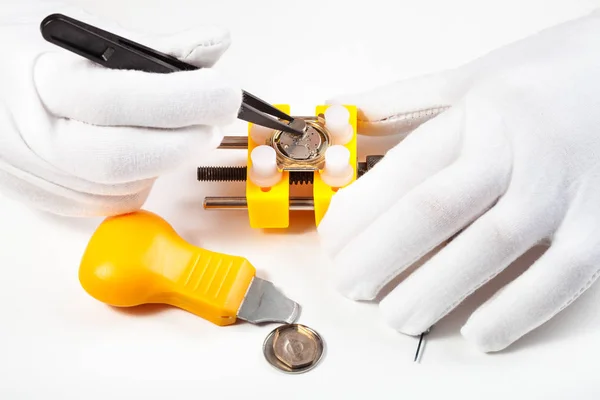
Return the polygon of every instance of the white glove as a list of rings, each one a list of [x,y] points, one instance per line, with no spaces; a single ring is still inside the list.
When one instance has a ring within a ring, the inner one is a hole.
[[[215,27],[203,27],[164,38],[148,37],[128,32],[121,27],[58,3],[14,0],[3,3],[0,13],[0,35],[4,57],[0,67],[0,191],[27,204],[54,213],[72,216],[102,216],[122,213],[137,209],[143,205],[156,178],[202,155],[203,151],[217,147],[221,137],[213,128],[235,121],[242,98],[242,91],[211,67],[228,48],[230,41],[228,32]],[[40,32],[40,24],[44,17],[53,13],[61,13],[171,55],[204,69],[195,71],[160,74],[108,69],[45,41]]]
[[[551,248],[526,271],[479,308],[460,331],[482,351],[500,351],[568,306],[597,279],[600,269],[600,72],[600,17],[598,13],[560,25],[498,50],[457,69],[400,82],[365,93],[341,96],[330,103],[356,104],[360,111],[359,133],[381,135],[412,132],[378,164],[356,182],[336,194],[319,229],[324,246],[334,259],[336,286],[343,295],[356,300],[371,300],[395,277],[427,253],[457,233],[457,237],[393,289],[378,305],[388,325],[404,334],[417,335],[429,328],[539,241],[551,240]]]

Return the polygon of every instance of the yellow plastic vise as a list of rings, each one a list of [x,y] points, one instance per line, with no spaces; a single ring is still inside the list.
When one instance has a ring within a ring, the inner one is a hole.
[[[199,180],[225,181],[240,180],[246,180],[245,193],[245,199],[238,202],[244,206],[232,205],[237,198],[223,198],[207,197],[204,204],[206,208],[247,208],[250,226],[257,229],[274,228],[288,228],[290,224],[290,214],[295,207],[290,206],[293,201],[299,200],[290,196],[290,174],[295,173],[278,167],[281,177],[277,183],[266,188],[258,185],[251,180],[252,160],[251,154],[256,147],[265,144],[254,142],[251,133],[254,125],[251,122],[248,126],[247,151],[247,165],[241,177],[242,167],[199,167]],[[342,145],[349,151],[349,163],[353,170],[352,179],[339,187],[329,186],[323,178],[323,169],[308,169],[301,172],[305,174],[312,174],[312,198],[302,198],[305,210],[311,208],[314,212],[315,224],[318,225],[328,209],[331,200],[337,190],[350,184],[356,180],[358,175],[357,144],[357,107],[350,105],[344,105],[349,114],[348,124],[352,127],[351,138]],[[329,105],[318,105],[315,111],[315,118],[323,120]],[[286,104],[280,104],[275,107],[290,115],[290,106]],[[335,143],[331,136],[327,147]],[[322,128],[327,133],[327,123]],[[213,205],[221,201],[223,206]],[[234,148],[244,148],[244,146],[237,146]],[[244,139],[237,137],[232,137],[236,139]]]

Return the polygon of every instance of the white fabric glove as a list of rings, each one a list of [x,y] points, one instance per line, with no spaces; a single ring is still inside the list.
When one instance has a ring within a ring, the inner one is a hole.
[[[54,213],[72,216],[100,216],[117,214],[137,209],[143,205],[156,178],[201,156],[203,152],[218,146],[221,136],[214,128],[235,121],[242,98],[242,90],[211,68],[228,47],[230,42],[229,32],[215,27],[203,27],[179,33],[171,37],[150,37],[125,31],[122,27],[59,3],[15,0],[3,3],[0,12],[0,38],[4,55],[0,70],[0,191],[29,205]],[[171,55],[191,64],[205,68],[195,71],[160,74],[108,69],[45,41],[40,32],[40,24],[44,17],[53,13],[61,13]]]
[[[417,260],[459,232],[455,238],[399,284],[380,302],[379,308],[388,325],[405,334],[418,335],[437,322],[536,243],[551,240],[551,248],[524,273],[497,293],[471,316],[460,332],[484,352],[501,350],[551,318],[573,302],[598,278],[600,267],[600,16],[597,12],[579,20],[567,22],[493,52],[459,68],[410,80],[402,81],[364,93],[341,96],[329,102],[358,105],[360,134],[382,135],[412,132],[366,175],[336,194],[319,230],[323,245],[335,260],[335,282],[340,292],[352,300],[372,300],[389,282]]]

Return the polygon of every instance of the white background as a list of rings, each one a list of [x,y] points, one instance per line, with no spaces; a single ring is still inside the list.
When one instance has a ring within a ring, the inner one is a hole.
[[[291,376],[278,372],[264,361],[260,345],[273,326],[258,327],[246,323],[221,328],[175,308],[145,307],[138,310],[116,310],[95,301],[80,288],[77,276],[79,258],[100,219],[72,220],[40,214],[0,198],[0,399],[183,398],[396,398],[488,398],[591,399],[600,397],[600,383],[596,378],[600,365],[600,288],[595,286],[567,310],[502,353],[481,354],[460,336],[459,330],[472,310],[501,285],[497,282],[483,289],[435,327],[429,337],[420,365],[412,362],[417,340],[388,329],[379,319],[376,304],[354,303],[339,296],[331,287],[329,262],[321,253],[311,221],[295,220],[294,228],[278,233],[250,229],[245,212],[203,211],[204,195],[243,194],[243,185],[202,184],[195,181],[195,170],[190,168],[160,179],[145,207],[165,217],[186,240],[208,249],[245,256],[257,267],[259,275],[272,281],[304,308],[299,321],[317,329],[327,342],[327,353],[320,366],[307,374]],[[217,67],[238,81],[243,88],[274,103],[290,103],[294,114],[304,115],[337,93],[365,89],[385,82],[459,65],[492,49],[562,21],[582,15],[600,5],[600,1],[517,1],[488,2],[460,0],[327,2],[323,1],[288,2],[256,0],[239,2],[188,0],[79,0],[89,12],[115,19],[126,28],[163,33],[205,23],[215,23],[230,28],[234,42]],[[243,163],[244,152],[218,151],[198,165]],[[361,140],[362,155],[393,144],[397,139]],[[519,262],[504,279],[512,278],[540,253],[534,250]],[[245,124],[240,121],[226,129],[226,134],[245,134]]]

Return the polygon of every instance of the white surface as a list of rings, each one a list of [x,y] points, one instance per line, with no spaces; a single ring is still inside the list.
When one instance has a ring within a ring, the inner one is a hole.
[[[213,250],[246,256],[257,268],[261,277],[269,279],[304,307],[299,321],[321,332],[329,347],[320,367],[304,375],[288,376],[273,369],[262,359],[261,343],[273,326],[258,327],[246,324],[220,328],[177,309],[157,307],[120,311],[98,303],[81,290],[77,278],[78,259],[99,220],[70,220],[39,214],[4,199],[0,202],[2,288],[0,296],[0,399],[58,398],[290,398],[462,398],[591,399],[600,396],[600,385],[595,378],[600,362],[600,342],[598,338],[600,289],[596,286],[560,315],[504,352],[491,355],[481,353],[464,342],[458,331],[472,310],[500,285],[499,281],[475,295],[433,329],[420,365],[411,362],[418,341],[385,328],[374,304],[348,302],[330,287],[328,262],[319,251],[318,240],[310,223],[296,220],[293,228],[284,232],[264,232],[250,229],[245,212],[203,211],[202,198],[208,195],[242,195],[243,185],[201,184],[195,181],[195,170],[184,170],[159,181],[145,207],[163,216],[190,242]],[[569,18],[577,17],[600,5],[600,1],[507,1],[494,3],[469,1],[373,1],[345,6],[343,18],[338,18],[340,3],[261,1],[205,4],[197,0],[145,0],[88,2],[80,2],[91,12],[114,17],[125,27],[164,32],[213,20],[232,29],[233,45],[217,67],[235,77],[246,90],[274,103],[290,103],[294,114],[304,115],[331,96],[353,89],[363,89],[400,77],[411,76],[460,64],[493,48]],[[198,164],[210,165],[244,163],[244,152],[220,151]],[[361,154],[373,153],[375,148],[392,145],[394,139],[360,139]],[[531,252],[504,276],[506,282],[529,264],[541,253]],[[247,127],[240,120],[226,132],[244,134]]]

